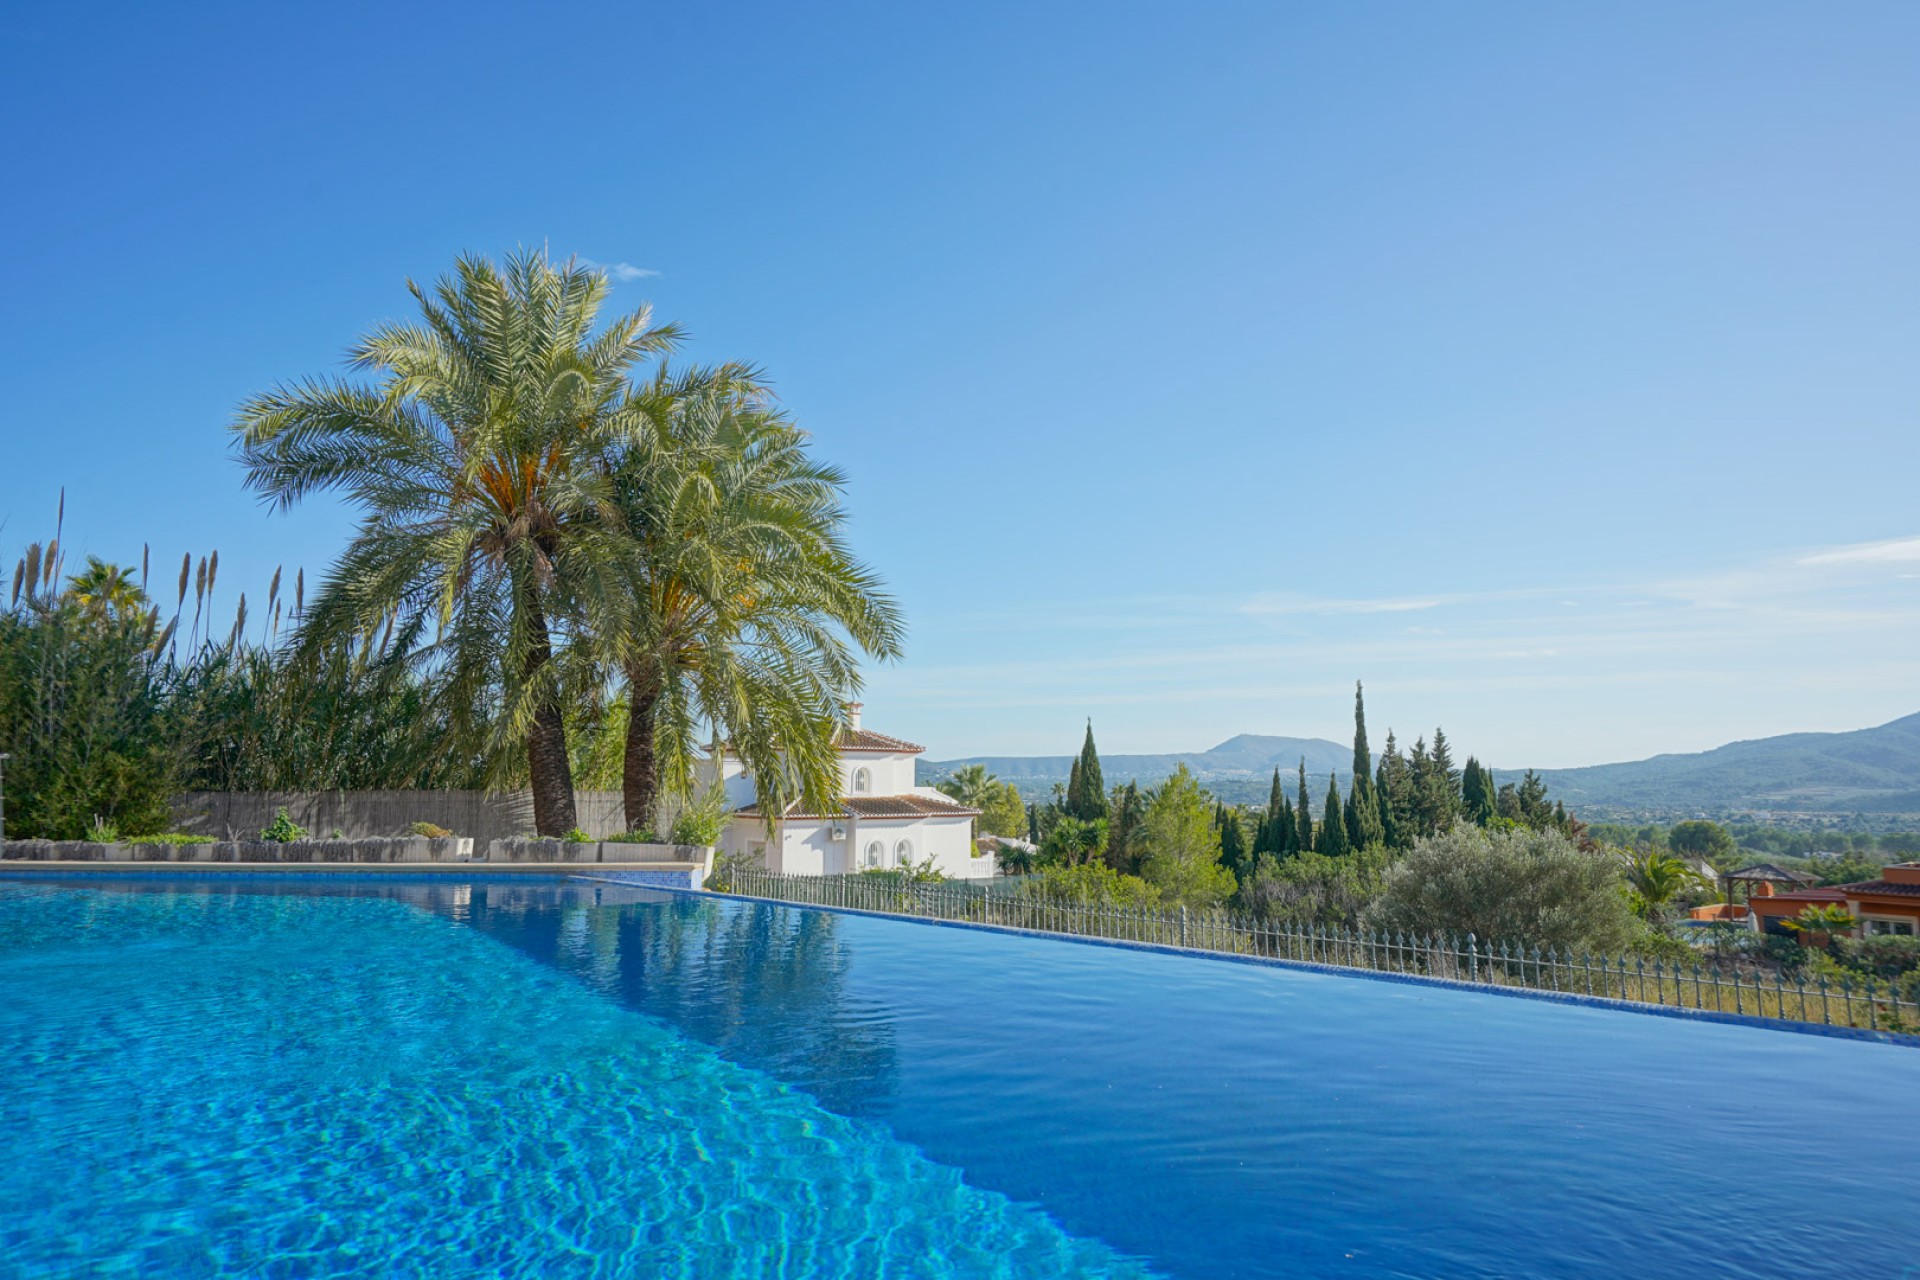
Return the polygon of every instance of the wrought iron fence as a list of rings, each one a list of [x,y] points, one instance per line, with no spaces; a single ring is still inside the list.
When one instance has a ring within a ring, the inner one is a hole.
[[[712,888],[745,897],[1172,946],[1206,952],[1258,956],[1346,968],[1418,975],[1495,987],[1519,987],[1663,1006],[1912,1034],[1920,1032],[1920,991],[1903,992],[1896,983],[1863,977],[1796,974],[1749,956],[1704,954],[1686,963],[1634,956],[1603,956],[1466,937],[1426,936],[1285,924],[1237,912],[1079,902],[1034,893],[1006,894],[969,882],[921,882],[899,875],[793,876],[725,866],[715,873]]]

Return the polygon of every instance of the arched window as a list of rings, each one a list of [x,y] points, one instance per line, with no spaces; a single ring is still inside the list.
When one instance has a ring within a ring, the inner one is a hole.
[[[911,841],[903,839],[897,842],[895,850],[897,863],[902,866],[911,865],[913,850]]]
[[[871,792],[871,773],[866,767],[860,767],[855,770],[853,777],[853,791],[857,794],[865,794]]]
[[[884,853],[884,842],[876,840],[869,843],[866,849],[866,865],[871,868],[879,868],[882,864]]]

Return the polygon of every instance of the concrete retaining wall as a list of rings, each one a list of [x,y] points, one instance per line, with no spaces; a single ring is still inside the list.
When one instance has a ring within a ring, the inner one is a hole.
[[[534,828],[529,792],[441,791],[378,791],[186,793],[173,800],[175,830],[227,840],[251,841],[272,822],[282,806],[295,823],[323,840],[337,832],[345,840],[403,836],[414,822],[429,822],[476,841],[476,847],[483,850],[490,841],[529,834]],[[575,791],[578,825],[596,838],[625,830],[622,797],[617,791]]]
[[[671,864],[695,867],[702,882],[711,869],[712,849],[698,846],[617,842],[572,842],[530,839],[496,839],[482,845],[463,837],[440,839],[407,837],[285,842],[229,841],[195,844],[100,843],[76,841],[10,841],[0,845],[0,859],[39,862],[137,862],[331,864],[472,863],[557,865],[564,864],[599,865]]]
[[[457,863],[473,860],[474,841],[464,838],[428,839],[420,836],[388,839],[326,840],[280,843],[254,840],[190,844],[99,843],[74,841],[9,841],[0,846],[0,859],[27,861],[261,863]]]

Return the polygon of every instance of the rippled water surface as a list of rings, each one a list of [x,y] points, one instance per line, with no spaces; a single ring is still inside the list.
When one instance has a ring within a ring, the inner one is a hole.
[[[1920,1263],[1920,1051],[1321,975],[576,883],[207,879],[0,886],[0,1276],[1605,1276],[1897,1276]]]

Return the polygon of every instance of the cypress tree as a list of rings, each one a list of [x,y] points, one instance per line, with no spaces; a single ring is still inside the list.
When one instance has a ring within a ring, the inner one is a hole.
[[[1110,807],[1089,718],[1081,752],[1075,764],[1075,774],[1078,779],[1077,791],[1071,782],[1069,788],[1068,809],[1072,815],[1088,822],[1110,816]]]
[[[1115,870],[1130,873],[1134,870],[1137,838],[1144,813],[1144,808],[1136,781],[1131,781],[1124,787],[1114,787],[1106,859]]]
[[[1495,814],[1495,790],[1491,773],[1480,765],[1476,759],[1470,756],[1462,773],[1462,806],[1464,814],[1477,825],[1485,827]]]
[[[1283,796],[1281,810],[1276,823],[1276,837],[1279,842],[1278,855],[1283,858],[1291,858],[1299,853],[1297,821],[1294,808],[1290,800]]]
[[[1349,843],[1354,850],[1368,848],[1384,843],[1384,828],[1381,817],[1379,798],[1372,784],[1373,763],[1369,747],[1365,721],[1363,690],[1361,683],[1356,680],[1354,756],[1352,787],[1345,812]]]
[[[1077,756],[1070,765],[1070,774],[1062,807],[1065,814],[1076,817],[1080,815],[1083,793],[1083,778],[1081,760]]]
[[[1244,827],[1238,810],[1222,804],[1216,810],[1216,825],[1220,833],[1220,863],[1232,871],[1238,881],[1252,878],[1252,860],[1249,852]]]
[[[1254,854],[1267,853],[1280,854],[1284,849],[1285,841],[1279,825],[1285,799],[1279,771],[1276,765],[1270,788],[1269,803],[1257,827],[1253,848]]]
[[[1436,728],[1429,763],[1430,767],[1429,780],[1433,791],[1432,806],[1434,817],[1434,830],[1442,830],[1451,825],[1461,808],[1460,776],[1453,767],[1449,745],[1442,728]]]
[[[1298,804],[1296,810],[1297,849],[1301,852],[1314,850],[1314,829],[1310,811],[1304,757],[1299,764],[1298,783]]]
[[[1346,821],[1336,779],[1330,774],[1329,785],[1319,831],[1318,853],[1331,857],[1343,856],[1350,851]]]

